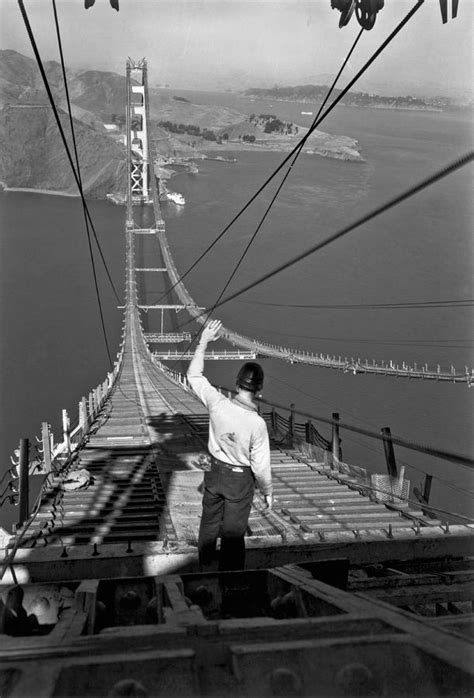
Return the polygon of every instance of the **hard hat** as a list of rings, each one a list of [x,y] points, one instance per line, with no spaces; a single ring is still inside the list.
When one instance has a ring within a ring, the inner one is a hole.
[[[263,387],[264,373],[262,368],[257,362],[246,362],[239,371],[236,381],[238,387],[255,393],[260,391]]]

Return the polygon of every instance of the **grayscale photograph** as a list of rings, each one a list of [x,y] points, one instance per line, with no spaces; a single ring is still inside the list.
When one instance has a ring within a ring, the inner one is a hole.
[[[189,698],[473,697],[474,693],[474,442],[473,47],[474,5],[470,0],[0,0],[0,697],[5,698]]]

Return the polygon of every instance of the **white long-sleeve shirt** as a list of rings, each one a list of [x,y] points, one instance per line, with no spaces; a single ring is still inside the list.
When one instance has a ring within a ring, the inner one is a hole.
[[[231,399],[224,396],[203,376],[204,362],[204,348],[199,344],[187,372],[187,376],[191,387],[209,411],[209,437],[208,446],[210,454],[216,458],[232,465],[252,468],[259,487],[265,496],[272,493],[269,438],[265,422],[253,406],[237,398]]]

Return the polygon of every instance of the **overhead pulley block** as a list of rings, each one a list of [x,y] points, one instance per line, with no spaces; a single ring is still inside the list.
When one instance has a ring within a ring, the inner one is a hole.
[[[331,0],[331,8],[339,10],[341,12],[341,16],[339,22],[339,29],[347,25],[351,18],[355,8],[355,0]]]
[[[84,0],[84,5],[85,9],[89,9],[91,7],[95,4],[95,0]],[[111,7],[116,10],[119,11],[119,0],[109,0],[110,2]]]
[[[448,21],[448,0],[439,0],[440,4],[441,14],[442,18],[442,22],[445,23]],[[458,8],[459,0],[452,0],[452,17],[453,19],[457,17]]]
[[[384,0],[355,0],[355,10],[357,19],[360,25],[366,30],[371,30],[375,23],[377,13],[384,7]]]

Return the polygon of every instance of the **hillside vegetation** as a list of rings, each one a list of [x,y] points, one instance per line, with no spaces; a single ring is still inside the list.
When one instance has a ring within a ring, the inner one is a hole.
[[[77,195],[77,189],[51,108],[35,61],[12,50],[0,51],[0,178],[5,187],[43,189]],[[164,175],[163,166],[173,163],[185,163],[204,156],[199,150],[224,145],[230,148],[254,147],[284,151],[293,148],[297,140],[298,126],[282,122],[274,115],[247,116],[235,110],[213,105],[195,104],[184,98],[169,96],[158,90],[150,89],[151,136],[156,156],[156,171]],[[90,70],[86,71],[68,71],[68,84],[85,192],[90,197],[104,198],[109,193],[123,198],[126,187],[126,153],[124,145],[126,89],[126,77],[112,72]],[[354,160],[361,160],[356,140],[334,136],[317,131],[308,141],[304,150],[326,156]],[[45,62],[46,73],[66,134],[72,144],[61,67],[56,61]],[[112,130],[105,128],[106,123],[115,125]],[[299,126],[301,136],[306,131]]]
[[[76,194],[78,190],[50,105],[28,105],[18,104],[6,106],[0,113],[0,179],[7,187],[29,188],[47,190]],[[97,198],[104,198],[109,193],[119,193],[126,190],[126,173],[125,148],[86,124],[75,120],[75,132],[84,190],[87,195]],[[69,116],[61,111],[60,115],[62,126],[71,144]]]
[[[458,101],[445,96],[427,97],[419,97],[411,95],[397,96],[383,95],[354,90],[350,90],[340,101],[341,106],[350,106],[395,109],[424,110],[434,110],[455,109],[461,106]],[[328,84],[321,85],[307,84],[292,86],[276,86],[272,88],[250,88],[243,94],[258,99],[268,99],[284,101],[309,102],[318,104],[323,102],[328,90]],[[341,89],[335,88],[332,94],[334,99],[341,94]]]

